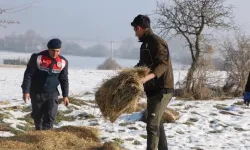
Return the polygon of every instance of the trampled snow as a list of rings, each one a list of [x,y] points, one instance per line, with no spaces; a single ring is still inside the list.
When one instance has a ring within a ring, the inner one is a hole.
[[[242,98],[222,101],[209,100],[211,101],[184,101],[173,98],[169,105],[170,108],[177,110],[180,114],[180,119],[174,123],[164,124],[170,150],[186,150],[193,149],[216,150],[224,149],[231,150],[250,150],[250,107],[242,105],[233,105],[235,102],[242,101]],[[56,128],[67,125],[82,126],[93,126],[101,130],[100,138],[104,141],[119,140],[123,147],[130,150],[146,150],[146,125],[144,122],[138,121],[142,114],[139,111],[132,114],[122,114],[116,122],[112,123],[103,119],[98,108],[94,107],[94,104],[89,102],[87,105],[78,106],[74,106],[76,109],[65,115],[77,118],[73,121],[62,121],[55,125]],[[114,71],[87,70],[69,69],[70,95],[78,97],[87,101],[94,100],[94,94],[95,90],[104,78],[105,79],[117,73]],[[10,102],[9,104],[0,104],[1,109],[8,107],[19,106],[25,106],[30,105],[30,101],[27,105],[22,100],[22,95],[21,86],[23,75],[25,68],[0,68],[0,101],[6,100]],[[1,110],[0,113],[7,113],[13,117],[3,120],[3,122],[11,124],[12,128],[18,125],[25,125],[25,121],[17,119],[27,114],[26,112],[11,110]],[[175,71],[176,83],[179,81],[176,79],[183,79],[185,72]],[[69,108],[60,104],[58,109],[64,111],[69,110]],[[0,136],[13,136],[13,134],[6,132],[0,132]],[[86,119],[86,118],[80,116],[93,115],[94,117]],[[223,110],[217,109],[217,105],[226,108]],[[232,114],[223,113],[223,111],[228,112]],[[74,105],[70,104],[69,107]]]

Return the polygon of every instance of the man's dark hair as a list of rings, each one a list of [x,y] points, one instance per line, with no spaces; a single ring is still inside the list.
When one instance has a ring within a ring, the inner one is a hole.
[[[139,15],[134,18],[133,22],[131,22],[131,26],[135,27],[139,26],[145,29],[146,28],[150,28],[150,18],[148,16],[139,14]]]

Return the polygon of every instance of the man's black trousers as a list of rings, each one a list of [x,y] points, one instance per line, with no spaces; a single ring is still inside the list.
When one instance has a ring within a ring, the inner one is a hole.
[[[33,118],[36,130],[46,130],[51,129],[53,128],[53,124],[57,113],[58,107],[58,93],[57,91],[55,92],[50,92],[34,93],[30,94],[31,98],[32,110],[31,117]]]

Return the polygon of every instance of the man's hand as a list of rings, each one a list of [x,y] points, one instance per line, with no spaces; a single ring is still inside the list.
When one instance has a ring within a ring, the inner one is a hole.
[[[30,99],[30,94],[28,93],[24,93],[23,95],[23,99],[25,102],[26,104]]]
[[[250,100],[250,92],[244,92],[244,103],[249,106]]]
[[[146,77],[142,79],[142,82],[143,84],[152,79],[156,77],[157,76],[153,73],[150,73],[150,74],[146,76]]]
[[[69,102],[69,101],[68,97],[63,97],[64,105],[67,106],[68,106]]]

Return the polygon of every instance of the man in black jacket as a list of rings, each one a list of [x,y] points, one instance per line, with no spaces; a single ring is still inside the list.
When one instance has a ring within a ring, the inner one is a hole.
[[[174,88],[174,79],[172,66],[168,46],[166,42],[160,37],[154,34],[150,26],[150,20],[148,16],[142,15],[138,15],[131,23],[131,25],[134,29],[136,35],[139,39],[140,42],[142,42],[140,50],[140,58],[138,64],[134,67],[143,66],[147,66],[150,70],[150,74],[141,81],[144,83],[144,90],[147,96],[147,112],[145,116],[145,120],[147,124],[147,150],[167,150],[168,148],[164,127],[161,121],[164,112],[166,108],[172,97],[173,92]]]
[[[60,55],[61,46],[62,42],[58,39],[52,39],[47,43],[48,50],[45,50],[39,53],[33,53],[30,58],[25,71],[22,85],[23,99],[26,103],[31,98],[32,110],[31,117],[33,118],[36,130],[45,130],[53,128],[53,123],[55,119],[57,113],[58,105],[58,99],[59,93],[58,89],[59,83],[61,87],[64,104],[66,107],[69,103],[68,96],[69,89],[68,76],[68,61],[64,57]]]

